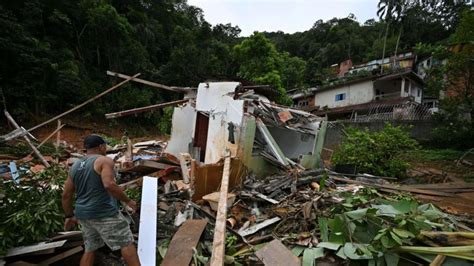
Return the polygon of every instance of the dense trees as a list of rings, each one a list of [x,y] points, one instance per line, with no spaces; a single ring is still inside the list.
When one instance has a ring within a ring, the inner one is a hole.
[[[360,24],[352,13],[346,18],[335,18],[327,21],[317,20],[309,30],[292,34],[280,32],[256,33],[248,38],[239,37],[240,29],[230,24],[211,25],[205,21],[202,10],[187,4],[186,0],[144,0],[140,1],[124,0],[44,0],[4,0],[0,5],[0,86],[5,97],[7,106],[17,117],[24,119],[56,113],[66,109],[94,95],[116,81],[104,74],[108,69],[129,74],[142,73],[143,78],[166,84],[180,86],[194,86],[205,80],[229,80],[239,78],[259,83],[271,84],[281,91],[317,85],[327,78],[328,67],[347,59],[352,59],[354,63],[382,57],[384,42],[387,57],[398,51],[410,49],[418,43],[434,44],[447,39],[453,33],[463,6],[459,1],[439,1],[430,0],[410,1],[388,0],[395,6],[404,4],[401,15],[402,19],[394,21],[372,19]],[[130,84],[88,107],[82,115],[101,115],[105,112],[146,105],[179,97],[174,94],[134,84]],[[160,118],[161,111],[156,114],[150,113],[139,117]],[[279,102],[286,101],[283,95]]]
[[[111,84],[115,80],[106,77],[105,70],[111,70],[131,74],[140,72],[144,78],[167,84],[181,86],[196,86],[198,82],[208,79],[218,79],[235,76],[236,68],[231,55],[232,48],[236,43],[240,29],[229,24],[212,26],[203,19],[202,9],[187,5],[186,0],[142,1],[133,1],[121,0],[113,1],[101,0],[63,1],[52,0],[44,1],[34,0],[20,1],[5,0],[0,5],[0,83],[8,108],[20,119],[30,119],[36,115],[52,114],[68,108],[96,94]],[[140,106],[174,98],[176,95],[134,84],[130,84],[85,109],[91,115],[101,115],[105,112]]]

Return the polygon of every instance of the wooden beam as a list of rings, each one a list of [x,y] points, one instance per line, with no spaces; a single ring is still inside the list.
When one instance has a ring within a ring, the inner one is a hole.
[[[46,167],[50,167],[50,165],[45,159],[39,151],[32,143],[30,139],[25,135],[23,137],[27,143],[36,155]],[[13,118],[8,112],[7,110],[4,110],[5,115],[11,124],[17,129],[21,128],[20,127]]]
[[[109,113],[105,115],[106,119],[109,119],[121,117],[130,115],[144,112],[162,108],[170,106],[172,106],[187,102],[190,99],[182,99],[184,100],[179,100],[170,102],[153,105],[148,106],[144,107],[136,108],[122,111],[113,113]]]
[[[36,126],[29,129],[27,130],[30,132],[36,129],[54,121],[72,112],[105,95],[128,82],[133,79],[139,76],[141,74],[139,73],[138,73],[133,76],[129,77],[123,81],[111,87],[99,94],[80,104],[72,108],[67,111],[60,114]]]
[[[439,191],[426,190],[415,188],[402,187],[398,186],[390,185],[386,185],[378,184],[363,182],[355,180],[347,179],[336,177],[330,174],[330,176],[333,180],[346,183],[363,185],[364,186],[377,188],[382,189],[400,191],[410,192],[416,194],[432,195],[437,196],[450,197],[454,197],[457,195],[453,194]]]
[[[64,252],[47,259],[39,263],[39,265],[49,265],[64,259],[75,254],[80,252],[83,250],[82,246],[78,246],[78,247],[73,248]]]
[[[137,78],[138,79],[134,79],[133,81],[147,85],[153,87],[167,90],[175,92],[183,93],[187,91],[187,89],[180,87],[173,87],[157,83],[141,79]],[[107,75],[121,78],[126,79],[130,77],[130,76],[115,72],[111,71],[106,71]]]
[[[27,135],[28,133],[25,129],[21,128],[17,129],[16,129],[7,134],[3,135],[0,136],[0,142],[4,142],[9,141],[13,139]]]
[[[68,240],[61,240],[63,241],[59,241],[48,243],[43,242],[27,246],[24,246],[12,248],[8,250],[6,255],[5,256],[5,257],[9,257],[14,256],[26,254],[39,251],[46,250],[51,248],[55,248],[63,246],[67,241]]]
[[[37,147],[38,148],[40,148],[42,146],[51,138],[57,133],[59,133],[59,131],[67,124],[62,124],[57,128],[41,142]]]
[[[225,159],[220,192],[218,206],[218,210],[216,218],[216,222],[214,232],[212,255],[210,265],[213,266],[220,266],[224,265],[225,249],[226,228],[227,210],[227,199],[229,182],[230,168],[230,163],[231,159],[229,155]]]
[[[57,121],[58,125],[57,123],[57,127],[59,130],[57,131],[56,142],[56,148],[58,149],[60,145],[60,140],[61,134],[60,130],[63,126],[61,125],[61,121],[59,118]]]

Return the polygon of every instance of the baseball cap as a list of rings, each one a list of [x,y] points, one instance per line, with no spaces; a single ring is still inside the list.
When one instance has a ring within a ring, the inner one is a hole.
[[[83,141],[84,147],[85,149],[89,149],[97,147],[103,144],[107,144],[107,143],[101,136],[94,134],[93,134],[84,138],[84,143]]]

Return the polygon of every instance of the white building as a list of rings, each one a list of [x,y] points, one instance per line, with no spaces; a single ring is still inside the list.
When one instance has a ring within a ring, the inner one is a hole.
[[[354,113],[354,110],[361,112],[370,108],[375,104],[380,104],[384,103],[391,104],[398,104],[409,101],[418,104],[422,104],[424,82],[418,75],[410,70],[402,72],[364,77],[358,78],[353,80],[341,79],[320,88],[313,88],[305,92],[297,93],[292,95],[295,106],[315,113],[319,115],[334,114],[339,114],[335,118],[339,119]]]

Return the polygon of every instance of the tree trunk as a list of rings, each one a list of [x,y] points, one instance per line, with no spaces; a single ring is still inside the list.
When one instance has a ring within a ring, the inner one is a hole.
[[[390,22],[387,21],[387,23],[384,39],[383,51],[382,58],[382,62],[380,72],[381,75],[383,72],[383,64],[385,57],[386,44],[388,33],[389,26]]]
[[[403,25],[400,25],[400,28],[399,33],[397,39],[397,41],[394,54],[395,58],[397,55],[398,49],[401,35],[402,33]],[[394,59],[394,64],[396,61],[396,59]]]

